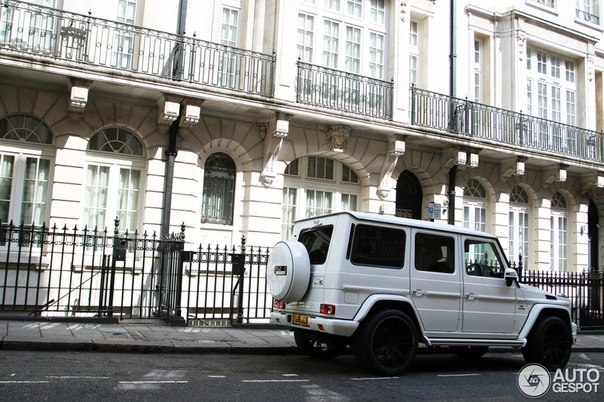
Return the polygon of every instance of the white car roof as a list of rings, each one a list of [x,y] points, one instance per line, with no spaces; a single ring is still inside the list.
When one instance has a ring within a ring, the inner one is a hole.
[[[496,236],[489,233],[454,225],[440,223],[392,216],[365,212],[345,211],[347,212],[341,212],[308,218],[302,219],[296,222],[302,222],[328,218],[343,215],[349,215],[359,221],[364,221],[407,226],[417,228],[433,230],[437,230],[445,232],[485,237],[496,239]]]

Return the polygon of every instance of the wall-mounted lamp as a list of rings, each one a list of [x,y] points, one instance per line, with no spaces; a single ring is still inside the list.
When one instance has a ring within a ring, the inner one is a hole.
[[[479,155],[475,153],[472,153],[470,154],[469,167],[478,167],[479,163]]]
[[[466,165],[467,159],[467,153],[463,151],[459,151],[457,152],[457,156],[456,163],[454,164],[461,165]]]
[[[401,140],[395,140],[390,143],[389,150],[389,155],[397,157],[402,156],[405,152],[405,142]]]
[[[515,175],[516,175],[520,176],[525,174],[525,162],[521,161],[517,161],[516,164]]]
[[[73,111],[83,111],[87,103],[89,89],[85,87],[76,86],[72,86],[71,91],[69,108]]]
[[[556,178],[557,181],[564,182],[567,180],[567,171],[565,168],[561,167],[558,172],[558,174]]]
[[[178,118],[180,111],[180,104],[176,102],[170,101],[165,101],[163,106],[163,110],[159,114],[159,124],[170,124]]]
[[[273,136],[277,138],[284,138],[288,136],[289,128],[289,121],[284,119],[277,119],[276,124],[276,128],[274,133]]]
[[[201,114],[201,110],[200,106],[186,104],[184,107],[184,115],[180,123],[181,126],[190,127],[199,122]]]

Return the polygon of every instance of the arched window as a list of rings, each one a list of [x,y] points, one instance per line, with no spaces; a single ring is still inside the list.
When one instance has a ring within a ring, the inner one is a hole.
[[[0,219],[2,223],[12,221],[19,223],[40,225],[46,220],[52,162],[54,155],[54,148],[49,147],[53,142],[53,136],[49,127],[42,121],[32,116],[20,113],[8,116],[0,120]]]
[[[282,238],[289,238],[294,220],[341,211],[355,211],[359,209],[360,189],[360,181],[358,176],[350,167],[332,159],[318,156],[310,156],[296,159],[287,166],[284,172],[284,181],[282,210]]]
[[[83,223],[90,229],[103,229],[107,227],[112,228],[116,217],[119,219],[119,230],[132,232],[138,227],[140,219],[138,211],[142,209],[142,199],[141,194],[145,163],[143,142],[131,131],[122,127],[112,127],[100,130],[92,136],[88,144],[88,161],[86,169],[86,184],[84,200],[84,214]]]
[[[515,186],[510,193],[509,216],[509,247],[508,251],[510,255],[509,257],[513,262],[522,254],[523,266],[526,266],[529,244],[529,197],[525,190],[519,186]]]
[[[236,170],[234,161],[227,155],[223,153],[214,153],[208,157],[205,164],[204,171],[204,179],[202,203],[202,222],[232,225],[233,221],[233,214]]]
[[[551,199],[550,236],[550,259],[551,269],[555,271],[568,271],[567,263],[568,255],[567,246],[568,248],[568,220],[567,201],[561,193],[556,192]]]
[[[483,185],[475,178],[469,180],[464,189],[464,196],[463,209],[464,213],[463,218],[465,227],[483,231],[486,231],[486,222],[487,200],[486,191]]]

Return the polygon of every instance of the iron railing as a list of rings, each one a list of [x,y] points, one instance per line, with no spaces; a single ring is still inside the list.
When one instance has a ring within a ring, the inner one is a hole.
[[[549,120],[486,105],[425,90],[412,86],[411,93],[411,124],[419,126],[428,127],[447,131],[470,138],[491,141],[497,144],[508,144],[513,146],[558,154],[591,161],[604,162],[604,138],[601,133]]]
[[[266,97],[273,97],[273,87],[275,56],[223,45],[185,36],[145,28],[94,17],[17,1],[4,0],[0,10],[0,49],[18,53],[75,63],[80,68],[117,70],[157,79],[184,81],[196,85],[219,88]]]
[[[298,103],[375,118],[392,120],[393,83],[373,78],[315,65],[298,60],[297,65],[296,99]]]
[[[577,8],[576,11],[576,17],[593,24],[598,25],[600,21],[600,17],[587,11]]]
[[[272,306],[272,299],[266,288],[266,265],[269,249],[241,246],[242,250],[200,246],[193,251],[184,251],[184,225],[179,234],[163,239],[154,234],[118,233],[118,220],[113,232],[73,228],[4,224],[0,223],[0,315],[75,318],[87,317],[142,318],[164,318],[171,322],[218,323],[246,323],[268,320]]]
[[[562,295],[570,298],[572,309],[572,320],[582,329],[600,329],[604,328],[604,271],[593,270],[582,272],[551,272],[531,271],[522,273],[521,278],[522,282],[550,292],[555,295]]]

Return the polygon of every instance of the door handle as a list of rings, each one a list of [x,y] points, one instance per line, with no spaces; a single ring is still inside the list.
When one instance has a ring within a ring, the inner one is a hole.
[[[478,295],[477,297],[474,293],[469,293],[465,295],[468,300],[474,300],[478,299]]]
[[[427,293],[428,292],[421,289],[416,289],[411,291],[412,295],[417,296],[423,296],[427,294]]]

